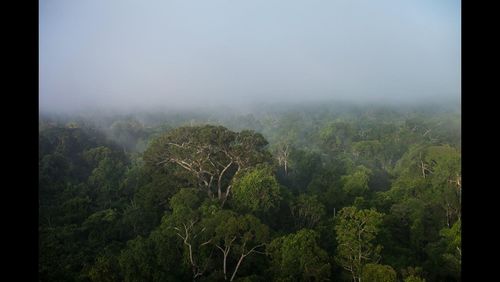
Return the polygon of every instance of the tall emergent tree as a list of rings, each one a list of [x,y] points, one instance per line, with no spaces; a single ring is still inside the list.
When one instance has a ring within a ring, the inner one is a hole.
[[[231,191],[231,179],[242,170],[260,163],[271,161],[271,154],[265,150],[267,142],[261,134],[246,130],[239,132],[233,132],[222,126],[204,125],[205,126],[182,127],[169,131],[155,140],[144,154],[144,160],[149,166],[160,168],[173,164],[187,174],[196,185],[204,189],[210,198],[215,198],[214,194],[223,204]]]

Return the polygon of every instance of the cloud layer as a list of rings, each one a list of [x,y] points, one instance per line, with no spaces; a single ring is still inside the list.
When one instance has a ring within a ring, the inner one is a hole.
[[[227,105],[271,101],[311,101],[325,99],[379,100],[401,101],[433,97],[460,97],[460,1],[417,1],[291,1],[260,0],[244,1],[150,1],[98,0],[78,1],[48,0],[40,2],[39,82],[40,109],[47,111],[68,111],[90,107],[117,109],[132,109],[156,107],[184,107],[222,104]]]

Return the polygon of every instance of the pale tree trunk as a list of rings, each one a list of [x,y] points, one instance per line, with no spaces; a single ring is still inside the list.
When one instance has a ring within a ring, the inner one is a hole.
[[[288,165],[289,149],[289,145],[287,144],[280,144],[277,150],[277,157],[279,166],[284,166],[285,175],[289,174],[288,173]]]
[[[189,260],[193,274],[193,281],[195,281],[197,277],[202,276],[205,270],[200,268],[196,262],[195,261],[193,255],[192,245],[190,241],[190,237],[195,237],[205,230],[203,229],[200,233],[194,234],[190,234],[192,233],[192,229],[196,221],[190,221],[189,224],[190,225],[182,224],[184,228],[184,236],[181,231],[180,228],[175,227],[173,228],[177,231],[176,234],[183,240],[183,244],[188,247]],[[209,244],[211,241],[211,239],[199,245],[200,247]]]
[[[233,161],[230,162],[225,166],[219,175],[217,183],[218,189],[218,199],[221,200],[222,200],[223,195],[222,192],[222,183],[223,177],[226,171],[230,168],[233,163]]]
[[[231,187],[233,186],[231,185],[229,185],[226,191],[226,193],[223,199],[221,204],[221,208],[223,208],[226,201],[229,195]]]
[[[421,169],[423,178],[426,178],[425,171],[425,169],[423,161],[421,161]]]
[[[216,244],[215,246],[223,253],[223,267],[224,279],[227,280],[227,258],[229,253],[231,249],[232,244],[236,238],[237,237],[233,237],[229,242],[228,245],[226,241],[225,246],[224,248],[223,248]]]
[[[227,259],[227,254],[224,254],[223,270],[224,275],[224,279],[227,280],[227,266],[226,268],[227,263],[226,265]]]
[[[287,144],[285,145],[284,156],[284,163],[285,175],[289,174],[288,173],[288,165],[289,149],[289,145]]]
[[[254,247],[246,253],[244,251],[241,255],[239,260],[231,277],[230,281],[233,281],[238,270],[244,258],[249,255],[253,252],[257,252],[256,250],[259,247],[264,246],[264,244],[261,244]],[[245,247],[246,243],[243,244],[243,249],[245,249]],[[258,252],[258,253],[262,253],[260,252]]]
[[[240,258],[233,273],[231,278],[230,281],[233,281],[236,274],[241,263],[244,258],[244,257],[243,253],[240,257]]]
[[[227,257],[229,252],[225,250],[221,250],[223,249],[220,250],[223,252],[223,266],[224,280],[227,280]]]

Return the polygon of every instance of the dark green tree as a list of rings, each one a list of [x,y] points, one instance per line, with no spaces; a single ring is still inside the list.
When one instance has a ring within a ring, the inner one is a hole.
[[[397,275],[395,271],[392,267],[387,265],[374,264],[366,264],[363,268],[362,275],[360,281],[383,282],[397,282]]]
[[[274,274],[274,281],[325,281],[329,280],[331,267],[329,261],[328,254],[318,246],[319,235],[315,231],[307,229],[302,229],[295,233],[287,235],[274,239],[268,247],[268,252],[271,258],[271,268],[270,272]]]

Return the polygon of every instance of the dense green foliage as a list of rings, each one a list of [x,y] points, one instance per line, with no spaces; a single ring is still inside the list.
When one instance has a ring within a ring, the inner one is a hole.
[[[269,245],[269,251],[272,266],[271,270],[274,274],[274,280],[279,281],[321,281],[328,280],[330,273],[330,265],[328,262],[328,254],[318,246],[317,240],[320,238],[315,231],[307,229],[302,229],[295,233],[276,238]]]
[[[368,106],[305,105],[299,108],[264,109],[248,115],[197,114],[73,117],[41,117],[39,134],[39,281],[379,281],[461,281],[461,159],[460,112],[443,108],[399,108]]]

